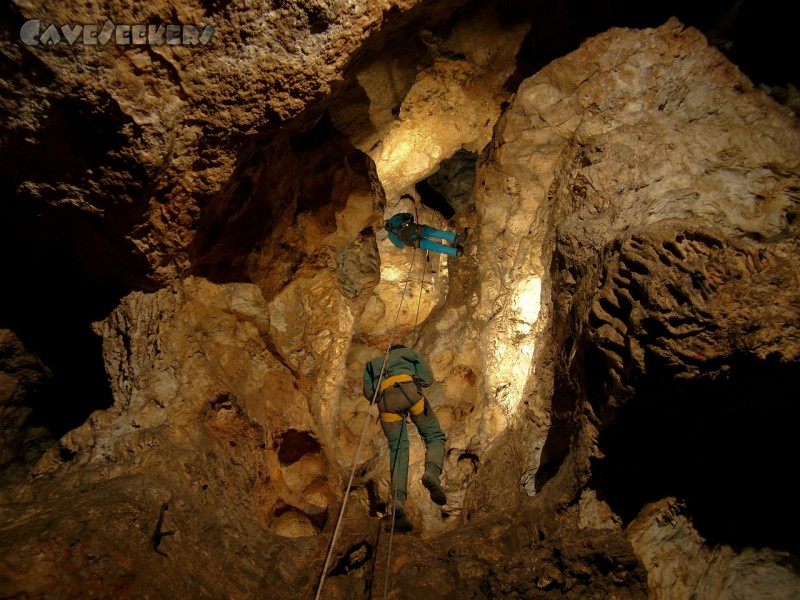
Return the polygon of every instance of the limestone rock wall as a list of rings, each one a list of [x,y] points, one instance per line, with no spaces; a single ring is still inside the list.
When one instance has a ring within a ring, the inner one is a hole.
[[[790,596],[798,588],[793,512],[781,466],[797,457],[790,433],[798,411],[786,397],[798,382],[797,216],[800,138],[795,115],[758,90],[697,31],[672,18],[657,29],[607,31],[523,81],[512,95],[506,86],[529,21],[515,22],[495,54],[486,48],[504,23],[492,9],[467,11],[448,27],[421,33],[410,57],[364,57],[400,31],[449,16],[457,3],[278,3],[259,8],[213,4],[153,14],[192,22],[218,15],[218,46],[192,53],[186,48],[96,54],[55,69],[76,48],[30,53],[61,83],[98,92],[81,101],[50,86],[43,99],[83,116],[88,105],[131,135],[99,149],[95,161],[38,181],[21,165],[18,179],[28,199],[58,204],[89,232],[94,218],[115,232],[95,248],[97,275],[146,288],[123,295],[115,309],[96,322],[114,402],[54,443],[23,482],[0,487],[1,594],[10,597],[310,597],[325,570],[324,598],[372,597],[385,580],[397,597],[661,598]],[[381,521],[388,498],[388,459],[380,428],[360,389],[363,364],[393,340],[412,343],[428,356],[437,381],[428,393],[448,436],[444,477],[448,505],[435,507],[420,484],[423,445],[412,429],[409,509],[416,533],[389,539]],[[377,223],[398,209],[413,212],[432,225],[470,231],[465,255],[455,260],[392,247]],[[450,221],[421,202],[414,185],[460,147],[479,152],[471,194]],[[3,338],[3,414],[19,418],[21,390],[48,373],[10,333]],[[44,14],[56,21],[89,18],[90,6],[50,7],[18,3],[21,15]],[[47,135],[33,105],[17,112],[11,131]],[[99,193],[98,173],[118,172],[119,189]],[[121,18],[142,19],[141,10],[114,6]],[[754,492],[741,492],[741,465]],[[738,519],[726,524],[726,505],[734,505]],[[17,92],[36,97],[27,78]],[[90,237],[63,240],[81,249]]]
[[[6,45],[4,106],[10,115],[4,159],[10,162],[3,183],[6,192],[14,195],[19,226],[38,229],[44,244],[73,253],[82,268],[104,282],[152,287],[185,271],[199,215],[234,174],[248,140],[261,138],[300,115],[304,109],[331,93],[354,54],[390,14],[402,15],[420,4],[416,17],[435,24],[461,3],[334,1],[309,4],[290,2],[233,5],[196,2],[140,6],[123,2],[73,2],[56,5],[35,1],[14,2],[14,19],[3,20]],[[54,25],[150,23],[213,26],[214,32],[208,45],[144,45],[134,48],[109,43],[101,47],[63,41],[50,47],[25,47],[18,42],[23,24],[36,18],[42,29]],[[39,203],[56,206],[58,216],[40,222],[24,208]],[[92,139],[92,153],[73,152],[70,144]],[[60,128],[66,122],[71,129],[66,136]],[[66,229],[58,225],[66,219],[72,226]],[[49,164],[46,172],[36,167],[41,163]]]
[[[607,503],[629,519],[633,496],[640,502],[671,490],[698,502],[692,508],[697,515],[731,501],[738,509],[724,512],[754,544],[769,529],[774,543],[792,517],[790,507],[777,499],[787,493],[779,468],[754,478],[771,491],[769,503],[733,499],[739,492],[737,469],[727,464],[726,452],[741,458],[740,468],[754,470],[772,455],[792,455],[789,445],[774,441],[775,429],[759,417],[766,410],[794,419],[785,395],[797,377],[797,281],[789,266],[797,255],[798,133],[794,113],[773,104],[697,33],[672,20],[651,34],[612,31],[596,37],[562,60],[553,63],[522,84],[480,162],[475,195],[485,206],[480,228],[488,243],[478,253],[488,314],[506,311],[506,335],[523,333],[501,290],[513,298],[524,277],[540,276],[549,290],[541,295],[551,341],[535,359],[525,391],[525,414],[532,430],[508,445],[528,448],[527,461],[538,468],[522,473],[522,482],[530,494],[549,481],[537,500],[576,507],[592,527],[618,527]],[[497,467],[471,486],[473,512],[491,511]],[[662,568],[649,563],[654,592],[665,597],[682,597],[659,577]],[[732,539],[716,529],[726,517],[699,516],[708,537],[718,540]],[[752,444],[745,455],[735,449],[742,436],[761,440]],[[580,487],[599,488],[600,495],[586,505]],[[652,461],[620,458],[620,452],[649,453]],[[536,444],[541,423],[551,425],[545,444]],[[707,582],[714,598],[726,594],[723,584]],[[542,463],[561,463],[552,481]],[[696,496],[704,492],[719,502],[713,508]],[[764,370],[776,378],[771,385],[752,371]],[[710,438],[713,441],[678,441],[682,436]],[[690,463],[704,454],[705,471]],[[627,428],[643,428],[623,443]],[[699,451],[687,457],[681,443]],[[496,344],[498,325],[488,326]],[[621,472],[614,472],[613,461],[622,461]],[[503,403],[508,387],[494,402]]]

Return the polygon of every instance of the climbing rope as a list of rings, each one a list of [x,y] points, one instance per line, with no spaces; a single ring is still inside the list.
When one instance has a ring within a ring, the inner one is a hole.
[[[394,472],[399,454],[400,445],[403,435],[404,429],[406,422],[404,417],[401,423],[401,429],[395,450],[395,460],[390,470],[390,500],[392,503],[392,517],[386,563],[384,582],[384,600],[386,599],[388,591],[388,583],[392,549],[393,537],[396,515],[394,508],[395,492],[393,484]],[[416,330],[424,285],[424,279],[426,274],[429,251],[426,250],[423,266],[423,271],[420,283],[420,290],[418,304],[411,338],[415,340],[416,345]]]
[[[420,282],[420,290],[418,304],[414,323],[414,327],[412,331],[412,338],[416,347],[418,340],[416,336],[416,331],[423,292],[424,290],[425,278],[427,270],[427,265],[429,260],[429,256],[430,252],[426,250],[425,256],[423,264],[423,269],[422,276]]]
[[[348,483],[344,496],[337,521],[323,567],[315,599],[319,600],[326,573],[338,535],[342,520],[354,477],[359,457],[369,422],[369,417],[364,422],[356,450]],[[417,253],[413,252],[411,261],[395,319],[391,331],[393,336],[401,312],[403,301],[410,279]],[[393,340],[390,336],[384,356],[379,378],[370,403],[370,408],[375,404],[389,353]],[[394,527],[394,513],[393,511],[392,528],[392,534]],[[390,549],[391,547],[391,533],[390,535]]]
[[[384,582],[384,600],[385,600],[387,596],[390,562],[396,513],[394,509],[394,495],[395,491],[393,486],[394,472],[399,454],[399,450],[406,422],[404,417],[401,423],[401,429],[395,450],[395,460],[390,471],[390,484],[392,507],[392,520],[391,524],[388,549],[387,550],[387,557]]]

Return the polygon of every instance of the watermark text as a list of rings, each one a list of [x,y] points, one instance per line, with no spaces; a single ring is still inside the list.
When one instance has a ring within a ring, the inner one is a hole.
[[[20,38],[23,44],[30,46],[53,46],[61,43],[72,45],[101,46],[111,43],[122,46],[149,45],[153,46],[168,45],[197,46],[195,45],[208,45],[215,30],[210,24],[203,27],[179,24],[116,24],[108,19],[103,25],[95,24],[66,24],[62,25],[50,24],[45,27],[41,20],[27,20],[20,29]]]

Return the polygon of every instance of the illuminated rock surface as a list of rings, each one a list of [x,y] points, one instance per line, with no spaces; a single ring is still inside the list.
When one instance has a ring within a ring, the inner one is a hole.
[[[116,22],[215,23],[213,43],[206,47],[22,47],[19,27],[32,18],[63,24],[97,21],[91,5],[46,9],[19,1],[6,26],[3,106],[11,116],[5,134],[6,243],[15,295],[8,295],[0,322],[0,596],[37,598],[313,598],[336,530],[320,598],[797,598],[799,531],[792,497],[798,385],[800,134],[789,96],[783,105],[757,87],[700,32],[676,19],[659,19],[654,29],[561,27],[571,48],[553,42],[555,26],[569,15],[535,16],[482,3],[278,2],[267,7],[207,2],[150,12],[107,6]],[[391,536],[382,529],[388,499],[388,454],[375,410],[361,394],[362,366],[392,343],[412,344],[428,358],[437,382],[427,391],[449,440],[442,481],[449,502],[435,506],[420,483],[425,455],[412,426],[408,509],[414,533]],[[413,212],[422,223],[461,232],[467,229],[464,257],[395,248],[378,225],[395,212]],[[92,339],[59,357],[51,337],[74,341],[82,322]],[[77,348],[102,356],[101,378]]]

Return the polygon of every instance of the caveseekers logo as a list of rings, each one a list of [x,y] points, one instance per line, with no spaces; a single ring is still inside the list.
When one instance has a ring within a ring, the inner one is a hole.
[[[134,45],[181,45],[185,46],[208,45],[215,30],[210,24],[202,28],[190,25],[176,24],[115,24],[109,19],[101,26],[97,24],[66,24],[59,26],[54,24],[44,27],[40,20],[29,20],[23,24],[20,30],[20,38],[23,44],[30,46],[54,46],[62,43],[72,45],[101,46],[112,42],[119,46]]]

